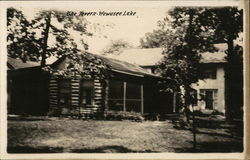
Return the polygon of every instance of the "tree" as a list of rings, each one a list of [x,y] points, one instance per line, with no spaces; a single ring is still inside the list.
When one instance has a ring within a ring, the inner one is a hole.
[[[207,51],[212,52],[216,51],[212,44],[219,43],[227,43],[228,48],[227,51],[227,58],[228,64],[226,68],[226,116],[229,120],[232,114],[242,103],[242,97],[233,98],[233,91],[237,91],[238,95],[242,95],[243,82],[242,79],[242,47],[234,44],[234,41],[243,30],[242,10],[240,10],[235,7],[212,8],[175,7],[169,11],[165,19],[158,23],[161,28],[145,35],[147,37],[140,41],[142,47],[161,47],[165,48],[165,57],[160,66],[163,76],[175,79],[177,83],[175,86],[162,83],[162,86],[166,88],[171,88],[178,90],[179,86],[183,86],[186,91],[191,90],[191,84],[197,82],[198,79],[203,78],[199,74],[199,61],[201,53]],[[190,95],[186,92],[185,99],[185,106],[192,102],[189,100]]]
[[[146,33],[144,37],[140,39],[140,47],[143,48],[156,48],[163,47],[170,43],[171,37],[169,36],[173,36],[173,32],[171,30],[167,29],[166,30],[164,29],[156,29],[158,30],[153,30],[153,32]]]
[[[28,60],[39,61],[41,62],[41,66],[45,71],[49,71],[52,75],[59,76],[69,76],[80,75],[84,77],[94,76],[98,76],[99,78],[103,78],[106,72],[105,69],[108,69],[107,65],[103,62],[97,57],[79,49],[79,44],[71,37],[71,32],[77,32],[81,38],[81,44],[87,50],[88,45],[84,41],[84,36],[90,36],[93,34],[87,31],[87,27],[90,23],[82,16],[78,16],[73,14],[69,14],[65,11],[49,10],[45,10],[41,11],[37,14],[35,18],[30,21],[27,20],[22,12],[14,8],[7,8],[7,26],[8,34],[7,38],[8,46],[8,56],[15,58],[21,58],[24,62]],[[50,66],[46,66],[46,59],[51,56],[55,56],[59,58],[68,57],[70,60],[67,69],[62,71],[60,70],[53,70]]]
[[[30,32],[31,26],[30,22],[26,19],[22,12],[14,8],[8,8],[7,11],[7,44],[8,56],[12,57],[13,58],[19,58],[23,60],[24,62],[28,60],[36,60],[37,55],[36,54],[38,51],[38,47],[34,42],[33,44],[34,38],[34,33]]]
[[[166,39],[161,45],[165,48],[164,53],[165,56],[160,65],[160,68],[162,76],[176,80],[176,84],[170,86],[166,83],[161,85],[167,89],[171,88],[174,91],[181,93],[180,86],[184,88],[185,92],[184,96],[185,104],[182,105],[185,107],[192,103],[191,95],[190,94],[192,90],[192,84],[197,82],[200,78],[199,64],[200,58],[200,53],[207,51],[214,51],[215,49],[211,43],[213,36],[209,31],[209,29],[202,26],[200,22],[201,16],[202,11],[203,13],[203,8],[183,7],[176,7],[168,11],[168,16],[160,23],[161,29],[160,33],[166,33],[165,38],[162,38],[164,35],[162,34],[160,39]],[[153,32],[156,36],[155,32]]]
[[[93,35],[87,31],[87,25],[88,23],[84,17],[75,15],[69,15],[64,11],[48,10],[40,11],[33,20],[29,21],[26,19],[22,12],[16,9],[12,8],[8,8],[7,12],[8,44],[8,54],[13,57],[18,57],[25,61],[30,58],[32,59],[41,60],[41,67],[45,66],[47,58],[53,55],[59,57],[68,54],[76,53],[77,44],[74,40],[68,30],[73,30],[79,32],[80,37],[81,36],[85,35],[89,36]],[[87,45],[82,39],[83,44],[86,49]],[[54,41],[54,44],[49,43]]]
[[[235,7],[225,7],[223,8],[209,8],[204,11],[203,16],[208,18],[203,19],[202,25],[208,26],[214,30],[216,42],[217,41],[223,42],[227,44],[227,52],[226,50],[228,64],[225,71],[225,78],[226,82],[225,87],[226,91],[225,92],[226,117],[228,121],[232,121],[235,116],[239,118],[240,117],[244,116],[238,112],[243,105],[243,51],[242,46],[237,45],[233,42],[239,37],[239,35],[243,30],[243,10]]]
[[[126,41],[122,39],[118,39],[118,40],[111,41],[102,52],[104,55],[113,54],[117,55],[120,54],[123,49],[132,48],[133,46]]]

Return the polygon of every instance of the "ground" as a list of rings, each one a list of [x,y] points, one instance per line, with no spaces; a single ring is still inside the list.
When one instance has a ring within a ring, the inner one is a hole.
[[[125,121],[84,120],[75,120],[63,118],[59,119],[59,118],[52,119],[10,120],[8,122],[8,153],[55,153],[67,152],[80,153],[115,153],[144,152],[228,152],[241,152],[243,148],[243,143],[242,132],[239,128],[241,124],[229,125],[224,123],[224,119],[219,117],[201,117],[197,120],[198,124],[196,137],[197,145],[195,151],[193,148],[193,134],[189,125],[178,119],[167,120],[163,121],[145,121],[141,122]]]

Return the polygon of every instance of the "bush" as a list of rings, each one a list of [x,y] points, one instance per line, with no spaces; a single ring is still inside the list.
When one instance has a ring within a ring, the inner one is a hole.
[[[144,119],[141,113],[133,112],[117,111],[105,111],[104,114],[104,118],[107,120],[126,120],[139,121],[143,121]]]
[[[47,115],[49,116],[62,117],[77,117],[79,116],[79,112],[74,108],[70,108],[64,107],[63,108],[59,107],[54,107],[56,108],[51,108]]]
[[[47,116],[52,116],[59,117],[61,114],[61,109],[57,107],[53,108],[50,108],[49,112],[48,112]]]
[[[224,115],[224,113],[220,112],[217,110],[213,110],[212,115]]]

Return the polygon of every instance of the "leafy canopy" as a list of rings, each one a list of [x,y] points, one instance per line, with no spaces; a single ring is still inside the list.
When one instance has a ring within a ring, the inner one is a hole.
[[[8,34],[7,38],[8,46],[8,56],[15,58],[19,58],[24,61],[30,60],[37,61],[41,61],[41,66],[44,67],[46,63],[46,59],[52,56],[59,58],[66,56],[72,59],[76,63],[72,63],[61,75],[70,74],[71,71],[76,71],[74,72],[83,71],[80,73],[92,73],[92,71],[100,72],[104,66],[104,64],[100,65],[100,60],[96,57],[92,56],[86,52],[80,51],[81,47],[87,50],[88,46],[83,39],[87,36],[91,36],[94,34],[87,31],[87,26],[91,24],[82,16],[72,15],[68,15],[66,11],[50,10],[43,10],[37,13],[35,17],[31,20],[27,20],[23,13],[14,8],[7,8],[7,26]],[[80,70],[76,68],[80,66],[79,65],[80,61],[84,61],[86,70],[87,71]],[[79,37],[81,43],[76,42],[76,40],[72,37],[72,33],[78,33]],[[57,71],[52,71],[56,74],[58,74]],[[47,71],[51,67],[46,67]],[[87,64],[85,62],[90,62]]]
[[[132,48],[133,46],[129,43],[126,41],[122,39],[117,39],[119,40],[110,41],[110,42],[103,51],[102,50],[103,55],[113,54],[118,55],[122,52],[123,49]]]
[[[162,85],[166,90],[170,88],[180,92],[179,86],[181,86],[185,89],[186,103],[189,103],[189,91],[192,91],[192,84],[197,82],[201,78],[199,61],[203,52],[212,52],[217,51],[212,44],[219,43],[228,43],[227,58],[229,62],[233,59],[232,57],[234,49],[233,40],[235,40],[242,31],[242,11],[234,7],[214,8],[202,7],[174,7],[168,11],[168,13],[164,19],[158,22],[159,29],[145,35],[145,37],[141,39],[141,47],[145,48],[164,47],[164,58],[159,65],[162,76],[170,78],[176,81],[175,85],[162,82]]]

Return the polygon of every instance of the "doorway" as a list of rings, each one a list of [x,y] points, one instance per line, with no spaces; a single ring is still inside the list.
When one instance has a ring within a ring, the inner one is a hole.
[[[217,89],[204,89],[200,90],[201,95],[205,96],[203,98],[205,99],[203,99],[205,102],[205,109],[213,110],[216,106],[217,102]]]

